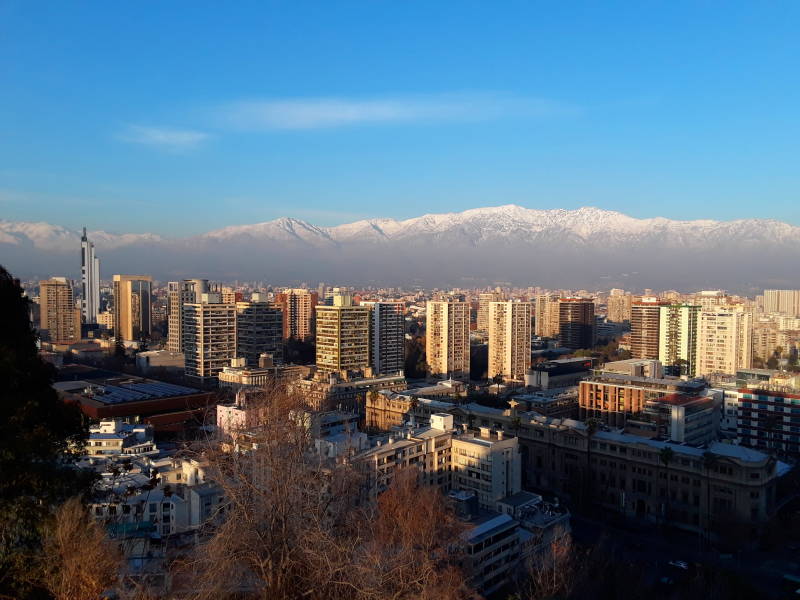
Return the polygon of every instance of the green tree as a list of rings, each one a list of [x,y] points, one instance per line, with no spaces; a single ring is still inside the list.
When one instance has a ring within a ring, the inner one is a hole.
[[[29,320],[30,301],[24,294],[18,282],[0,265],[0,312],[3,316],[3,324],[0,328],[0,381],[3,387],[3,400],[0,415],[0,597],[27,598],[36,593],[25,582],[30,580],[29,561],[41,548],[42,535],[55,507],[69,497],[87,489],[91,481],[68,464],[69,450],[81,447],[87,436],[87,424],[78,406],[64,403],[52,387],[55,373],[54,368],[40,358],[36,347],[37,335]]]

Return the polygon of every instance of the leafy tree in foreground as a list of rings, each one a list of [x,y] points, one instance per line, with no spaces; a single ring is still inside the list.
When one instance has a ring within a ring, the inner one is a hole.
[[[70,448],[83,443],[87,435],[86,424],[78,407],[63,403],[51,386],[55,375],[54,368],[39,357],[36,345],[37,335],[29,322],[30,300],[24,296],[20,284],[0,265],[0,314],[4,316],[0,334],[0,464],[0,596],[19,598],[34,597],[35,591],[24,582],[30,580],[30,558],[40,551],[43,532],[55,507],[69,497],[86,489],[90,480],[79,475],[64,459]]]

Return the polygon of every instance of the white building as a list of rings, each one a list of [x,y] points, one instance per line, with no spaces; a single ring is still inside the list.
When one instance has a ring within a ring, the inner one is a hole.
[[[705,375],[717,373],[735,374],[738,368],[750,368],[752,360],[752,315],[739,307],[721,306],[713,310],[700,311],[698,319],[697,375]]]
[[[489,306],[488,329],[489,333],[488,354],[488,375],[490,379],[498,375],[507,380],[523,381],[531,363],[531,317],[532,305],[527,302],[491,302]]]
[[[400,302],[385,302],[362,302],[360,306],[366,306],[370,308],[370,362],[375,375],[403,373],[405,356],[405,335],[404,303]]]
[[[468,379],[470,370],[470,339],[469,335],[470,317],[470,305],[464,302],[454,301],[428,301],[426,308],[426,356],[431,375],[450,377],[457,379]]]

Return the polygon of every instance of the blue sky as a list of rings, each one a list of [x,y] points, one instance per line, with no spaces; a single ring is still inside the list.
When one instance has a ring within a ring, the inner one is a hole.
[[[41,220],[68,226],[185,235],[232,224],[257,222],[287,215],[327,225],[369,217],[403,217],[510,203],[536,208],[570,208],[591,205],[639,216],[682,218],[776,218],[800,225],[800,35],[800,2],[399,2],[395,1],[85,3],[0,0],[0,219]]]

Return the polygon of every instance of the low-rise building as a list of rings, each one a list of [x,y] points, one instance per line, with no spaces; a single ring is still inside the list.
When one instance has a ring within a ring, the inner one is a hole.
[[[298,394],[303,400],[306,405],[314,410],[325,410],[338,409],[362,411],[369,392],[381,390],[402,390],[408,386],[404,375],[393,375],[377,377],[369,377],[349,379],[342,379],[337,373],[317,373],[313,378],[295,380],[290,383],[288,388],[290,392]]]

